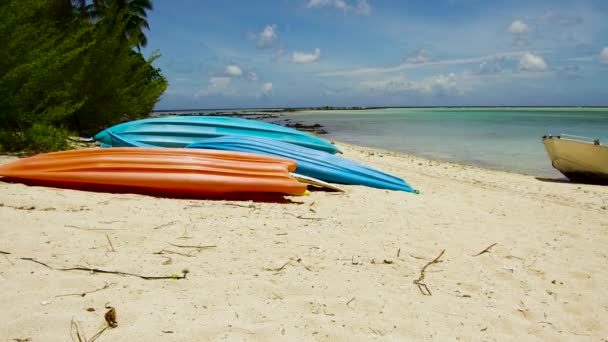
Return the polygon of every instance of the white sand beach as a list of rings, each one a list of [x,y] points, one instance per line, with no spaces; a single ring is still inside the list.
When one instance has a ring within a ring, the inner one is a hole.
[[[551,341],[605,341],[608,337],[608,270],[608,187],[538,180],[533,177],[435,161],[338,143],[345,157],[399,176],[421,191],[421,195],[345,185],[346,194],[316,191],[305,197],[288,197],[292,203],[263,203],[162,199],[137,195],[95,193],[0,183],[0,306],[2,310],[0,341],[71,341],[71,321],[77,322],[88,339],[105,326],[106,304],[115,307],[118,326],[104,331],[97,341],[185,341],[230,340],[409,341],[413,340],[466,341],[546,340]],[[91,268],[150,276],[182,276],[182,270],[188,270],[186,279],[145,280],[136,276],[73,270],[54,270],[24,258],[32,258],[55,268]]]

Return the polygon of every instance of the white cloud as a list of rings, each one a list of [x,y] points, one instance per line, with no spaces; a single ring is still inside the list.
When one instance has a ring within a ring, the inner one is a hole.
[[[410,80],[403,76],[397,76],[381,80],[372,80],[362,81],[359,85],[363,90],[390,93],[416,93],[428,95],[450,91],[458,92],[458,84],[456,76],[453,72],[446,75],[438,75],[420,80]]]
[[[231,77],[210,77],[207,88],[200,91],[196,96],[208,96],[221,93],[229,86],[231,82]]]
[[[595,61],[595,57],[597,56],[582,56],[580,57],[575,57],[566,59],[567,61],[580,62],[588,62]]]
[[[223,89],[227,87],[230,84],[231,80],[229,77],[211,77],[209,80],[209,87],[215,89]]]
[[[421,64],[430,62],[432,58],[430,52],[426,50],[422,49],[421,49],[410,55],[406,60],[407,63],[414,64]]]
[[[325,7],[333,7],[341,10],[345,12],[352,12],[359,15],[369,15],[371,12],[371,7],[367,1],[368,0],[357,0],[356,4],[352,2],[345,0],[309,0],[307,6],[308,8]]]
[[[262,91],[265,95],[266,94],[271,92],[273,88],[273,84],[269,82],[262,84]]]
[[[242,71],[240,67],[236,65],[227,65],[225,69],[225,73],[230,76],[240,76],[242,75]]]
[[[604,64],[608,64],[608,47],[604,47],[600,53],[599,58],[600,63]]]
[[[551,24],[561,26],[573,26],[578,25],[583,23],[583,18],[578,16],[564,15],[554,11],[548,11],[543,15],[539,18],[547,21]]]
[[[524,22],[520,20],[516,20],[511,23],[507,29],[507,32],[514,34],[524,34],[528,32],[529,32],[529,26]]]
[[[406,62],[396,66],[382,67],[360,68],[348,70],[332,71],[321,73],[318,75],[323,77],[340,76],[359,76],[369,74],[392,73],[404,70],[451,65],[456,65],[477,64],[485,61],[499,59],[518,59],[527,52],[516,51],[514,52],[506,52],[487,55],[476,57],[456,59],[432,61],[424,63],[412,63]]]
[[[518,69],[524,71],[545,71],[549,68],[543,58],[537,55],[527,52],[520,59]]]
[[[257,43],[258,47],[265,48],[271,46],[273,43],[277,38],[277,26],[273,24],[274,25],[266,25],[264,29],[259,33],[255,34],[254,37],[257,41]]]
[[[320,49],[316,48],[312,54],[309,54],[302,52],[297,51],[292,54],[292,62],[297,63],[308,63],[315,62],[320,56]]]
[[[355,13],[362,15],[369,15],[371,12],[371,7],[367,1],[365,0],[359,0],[355,9]]]
[[[250,81],[257,81],[258,79],[257,73],[250,71],[246,73],[245,78]]]
[[[504,71],[502,67],[501,62],[498,58],[497,60],[492,60],[484,61],[480,63],[477,71],[477,74],[487,75],[490,74],[498,74]]]

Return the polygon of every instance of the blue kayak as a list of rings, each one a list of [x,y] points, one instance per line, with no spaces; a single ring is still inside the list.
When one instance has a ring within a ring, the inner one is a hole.
[[[418,192],[408,185],[404,180],[358,163],[324,152],[271,139],[256,137],[225,136],[206,140],[186,146],[188,148],[199,148],[246,152],[286,158],[297,161],[296,173],[333,183],[357,185],[363,185],[376,188],[412,192]]]
[[[261,137],[274,139],[334,154],[340,151],[337,147],[326,141],[304,132],[281,126],[260,121],[218,116],[173,116],[167,117],[145,119],[122,123],[107,129],[95,135],[94,139],[105,145],[112,146],[112,140],[108,132],[111,132],[127,140],[159,147],[184,147],[190,144],[203,141],[208,138],[214,138],[228,135]]]
[[[398,190],[417,193],[419,192],[413,189],[404,180],[358,163],[324,152],[266,138],[238,136],[226,136],[207,139],[202,142],[196,143],[186,146],[186,148],[196,148],[235,151],[281,157],[297,161],[297,167],[295,171],[299,174],[330,182],[342,184],[363,185],[381,189]],[[135,142],[109,132],[112,147],[157,147],[152,145]]]

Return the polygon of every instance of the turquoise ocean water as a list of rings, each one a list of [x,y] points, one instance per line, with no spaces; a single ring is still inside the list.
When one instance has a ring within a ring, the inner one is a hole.
[[[511,171],[541,177],[562,177],[560,173],[553,169],[540,138],[546,134],[558,135],[562,133],[596,138],[600,138],[603,145],[608,144],[608,108],[417,108],[388,108],[383,109],[296,112],[285,117],[308,123],[318,123],[326,127],[329,132],[324,138],[360,145],[379,148],[426,157],[433,159],[457,162],[493,169]]]

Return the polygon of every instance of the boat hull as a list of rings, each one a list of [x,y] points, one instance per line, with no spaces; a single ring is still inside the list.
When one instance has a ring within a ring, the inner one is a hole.
[[[602,184],[608,184],[608,146],[557,137],[544,137],[543,142],[550,158],[553,166],[555,168],[572,181],[576,182]]]
[[[90,190],[108,192],[128,192],[185,198],[215,198],[230,194],[259,193],[274,193],[300,195],[306,192],[306,185],[299,182],[290,176],[289,172],[295,170],[297,164],[290,160],[243,153],[234,153],[223,151],[162,148],[119,148],[105,149],[95,148],[49,153],[22,159],[0,166],[0,175],[2,180],[17,181],[29,184],[83,190]]]
[[[226,136],[218,138],[209,139],[187,146],[187,148],[198,148],[245,152],[291,159],[297,162],[296,172],[303,175],[329,182],[342,184],[361,185],[377,188],[410,192],[417,192],[411,186],[401,179],[364,165],[327,153],[275,140],[255,137],[242,137]]]
[[[160,147],[181,147],[210,138],[228,135],[266,137],[334,154],[340,151],[335,145],[307,133],[281,126],[264,122],[237,118],[213,116],[170,116],[172,117],[153,118],[133,121],[120,124],[112,127],[95,135],[94,139],[108,146],[112,146],[112,140],[108,132],[111,132],[127,139],[142,143]]]

